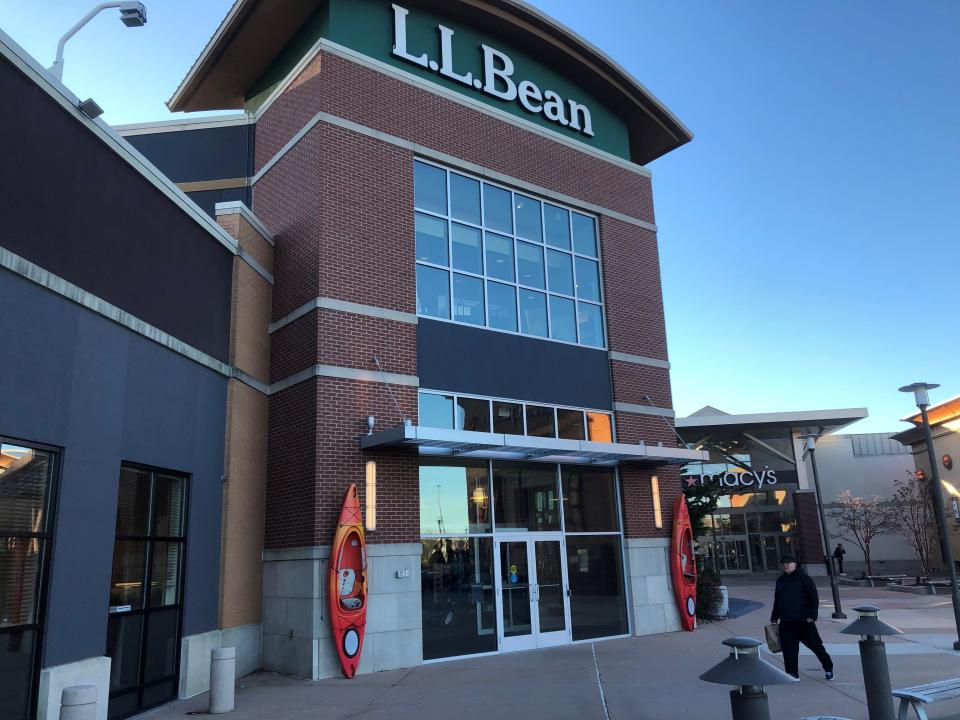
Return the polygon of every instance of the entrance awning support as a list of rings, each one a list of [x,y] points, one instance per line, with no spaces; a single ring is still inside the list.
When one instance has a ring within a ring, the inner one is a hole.
[[[681,464],[708,460],[709,454],[704,451],[640,444],[612,443],[491,433],[407,425],[359,437],[362,449],[379,449],[391,447],[416,449],[421,455],[448,456],[557,463],[607,465],[617,465],[626,463],[669,464]]]

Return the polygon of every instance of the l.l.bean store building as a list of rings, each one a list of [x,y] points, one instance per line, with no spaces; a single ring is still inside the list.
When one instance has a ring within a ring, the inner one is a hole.
[[[205,689],[211,646],[237,644],[243,671],[260,668],[317,679],[340,673],[326,610],[326,564],[344,490],[357,482],[367,527],[371,593],[360,673],[460,657],[680,629],[666,564],[673,502],[680,492],[678,466],[709,459],[705,452],[676,445],[649,163],[692,139],[688,130],[637,81],[600,50],[525,3],[508,0],[273,0],[237,0],[169,102],[171,111],[237,110],[236,114],[114,128],[131,154],[164,175],[179,203],[188,197],[235,240],[228,363],[206,365],[230,380],[227,392],[216,395],[226,419],[220,505],[191,506],[197,470],[185,458],[165,457],[161,466],[182,485],[178,500],[191,523],[178,536],[190,565],[193,526],[208,520],[221,530],[219,586],[205,581],[202,593],[219,593],[216,622],[171,619],[165,631],[178,649],[174,681],[145,693],[145,667],[109,679],[113,695],[125,683],[139,690],[109,711],[117,717]],[[137,602],[107,602],[107,598],[153,597],[150,573],[135,578],[115,561],[122,537],[118,526],[112,586],[103,588],[104,614],[137,613]],[[54,459],[71,448],[0,426],[12,457],[38,449]],[[35,667],[46,678],[108,671],[77,656],[52,669],[38,646]],[[182,562],[173,581],[182,613],[197,597]],[[159,483],[162,476],[128,453],[129,466]],[[56,577],[58,546],[54,521],[49,562]],[[204,357],[176,346],[189,361]]]

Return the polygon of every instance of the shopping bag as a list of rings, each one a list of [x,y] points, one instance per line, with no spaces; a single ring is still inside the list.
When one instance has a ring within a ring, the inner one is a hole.
[[[772,623],[765,626],[765,637],[768,648],[771,653],[781,653],[781,645],[779,627],[777,623]]]

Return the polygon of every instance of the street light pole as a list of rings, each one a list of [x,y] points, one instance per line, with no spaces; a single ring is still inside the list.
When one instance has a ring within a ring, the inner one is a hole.
[[[146,22],[146,9],[142,3],[136,0],[116,0],[116,1],[100,3],[91,10],[63,35],[58,43],[55,60],[52,66],[48,69],[57,79],[62,81],[63,73],[63,55],[66,42],[74,35],[88,22],[101,11],[112,8],[120,9],[120,20],[128,27],[142,27]]]
[[[901,392],[912,392],[922,417],[927,452],[931,470],[934,502],[942,556],[948,567],[950,580],[952,601],[958,637],[953,643],[954,650],[960,650],[960,594],[958,590],[957,573],[949,538],[949,531],[944,510],[944,503],[939,473],[933,445],[933,439],[927,411],[929,404],[928,390],[939,387],[939,384],[925,383],[920,382],[899,388]]]
[[[817,499],[817,505],[821,527],[821,536],[824,552],[824,558],[828,573],[835,609],[831,616],[835,619],[847,619],[842,610],[838,587],[830,551],[830,543],[823,506],[823,498],[820,486],[815,456],[815,441],[819,435],[811,433],[803,436],[806,441],[806,448],[810,456]]]

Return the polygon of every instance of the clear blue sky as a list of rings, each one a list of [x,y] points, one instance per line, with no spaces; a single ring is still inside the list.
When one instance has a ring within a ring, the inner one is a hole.
[[[872,417],[851,429],[862,432],[902,429],[899,419],[913,408],[896,387],[919,379],[943,384],[931,397],[935,402],[960,393],[960,320],[957,297],[960,246],[960,3],[950,0],[861,0],[792,2],[685,0],[533,0],[534,4],[606,51],[667,105],[696,134],[693,142],[652,164],[675,405],[682,416],[707,403],[734,413],[867,406]],[[163,106],[229,7],[230,0],[148,0],[148,26],[127,31],[111,13],[100,17],[67,44],[64,80],[78,95],[97,99],[113,124],[170,118]],[[0,27],[47,65],[52,61],[57,38],[95,2],[75,0],[0,0]]]

